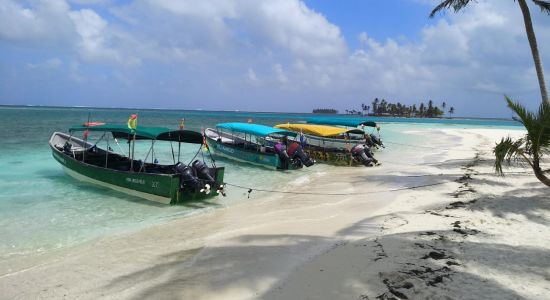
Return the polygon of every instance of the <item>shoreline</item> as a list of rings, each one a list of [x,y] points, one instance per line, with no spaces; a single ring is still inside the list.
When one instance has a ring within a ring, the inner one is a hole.
[[[454,198],[453,191],[461,199],[467,196],[469,187],[477,184],[470,179],[485,176],[492,180],[495,176],[474,174],[479,166],[473,165],[471,173],[460,182],[454,181],[474,157],[467,149],[485,147],[490,139],[508,131],[492,129],[447,129],[430,131],[434,136],[433,146],[437,147],[454,140],[456,148],[426,151],[416,158],[414,149],[387,155],[387,158],[397,157],[401,159],[378,168],[361,169],[353,168],[337,168],[309,179],[308,189],[329,193],[334,192],[365,193],[366,197],[356,196],[259,195],[257,199],[144,229],[134,233],[97,240],[30,263],[36,265],[29,269],[16,271],[21,265],[7,265],[1,268],[0,289],[8,298],[49,297],[89,298],[106,297],[115,298],[172,297],[205,299],[222,297],[232,299],[267,297],[276,298],[301,298],[301,292],[308,292],[305,296],[323,295],[329,297],[331,287],[342,295],[374,297],[392,291],[407,295],[411,289],[400,287],[402,282],[392,277],[379,278],[376,270],[378,262],[391,271],[395,266],[389,258],[408,259],[406,251],[386,245],[385,238],[414,225],[417,230],[432,231],[448,229],[447,221],[440,224],[432,219],[441,217],[424,212],[426,206],[444,203],[440,197]],[[405,188],[434,182],[434,178],[442,183],[436,186],[373,194],[368,193],[376,190]],[[339,272],[313,271],[318,265],[331,263]],[[364,242],[370,250],[359,254],[361,259],[355,258],[355,246]],[[367,279],[368,283],[362,282],[349,285],[343,281],[350,272],[359,281]],[[460,221],[453,229],[472,230],[477,228]],[[345,267],[346,257],[365,268]],[[340,252],[349,250],[353,255],[340,257]],[[444,169],[454,176],[439,176]],[[484,188],[490,193],[497,193],[500,185],[495,189]],[[317,273],[332,276],[328,282]],[[386,258],[372,261],[384,252]],[[410,218],[409,214],[420,214],[420,218]],[[533,178],[526,176],[525,181],[532,183]],[[504,178],[506,185],[513,178]],[[415,158],[416,165],[411,163],[410,157]],[[429,208],[439,214],[445,214],[433,208]],[[426,238],[439,236],[427,234]],[[421,241],[428,246],[431,241]]]

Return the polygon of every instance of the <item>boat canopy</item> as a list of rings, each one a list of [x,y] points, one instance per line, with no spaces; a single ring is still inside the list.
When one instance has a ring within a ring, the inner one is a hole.
[[[170,141],[198,144],[203,144],[203,137],[201,133],[189,130],[173,130],[163,127],[154,127],[138,126],[135,130],[135,139],[142,139]],[[115,138],[134,139],[134,133],[125,123],[124,125],[118,124],[110,124],[104,124],[93,126],[80,125],[74,126],[69,129],[70,132],[77,131],[90,131],[111,132]]]
[[[221,123],[216,125],[217,128],[225,129],[230,130],[237,132],[241,132],[264,137],[273,134],[290,135],[295,136],[295,133],[285,130],[263,125],[258,124],[244,123],[232,122],[234,123]]]
[[[323,125],[318,125],[297,123],[295,124],[288,123],[284,124],[279,124],[274,127],[302,133],[323,137],[327,137],[336,136],[345,133],[364,134],[364,131],[360,129],[349,129],[338,127]]]
[[[311,118],[305,121],[310,124],[332,125],[341,126],[353,127],[357,127],[362,125],[370,127],[377,127],[377,126],[376,122],[364,120],[365,121],[360,121],[351,119],[337,118]]]

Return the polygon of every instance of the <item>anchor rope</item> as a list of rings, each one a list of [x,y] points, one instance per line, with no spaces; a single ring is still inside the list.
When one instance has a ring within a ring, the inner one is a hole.
[[[262,192],[283,194],[306,195],[345,196],[361,195],[377,193],[391,192],[395,192],[399,191],[416,189],[420,188],[433,186],[440,185],[451,182],[456,181],[456,177],[439,182],[417,185],[413,186],[396,188],[392,189],[378,190],[365,192],[347,193],[333,193],[311,192],[301,192],[287,191],[266,189],[260,188],[255,188],[226,182],[223,184],[230,186],[238,188],[248,190],[248,198],[253,191]],[[445,174],[443,173],[437,174],[405,175],[401,177],[413,177],[444,176],[461,176],[459,177],[470,175],[498,175],[493,172],[487,172],[483,173],[477,173],[467,174],[461,173],[457,174],[455,173]],[[530,172],[506,172],[503,174],[516,175],[531,175]]]

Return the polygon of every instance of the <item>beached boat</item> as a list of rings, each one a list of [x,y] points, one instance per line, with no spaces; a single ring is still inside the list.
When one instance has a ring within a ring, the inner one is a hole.
[[[206,128],[205,133],[206,141],[209,147],[214,154],[234,160],[259,166],[275,169],[296,169],[313,165],[314,161],[305,154],[298,143],[294,143],[287,145],[288,136],[295,136],[296,134],[292,132],[263,125],[246,123],[222,123],[216,125],[216,128]]]
[[[356,128],[359,127],[373,127],[379,129],[379,125],[375,122],[366,120],[360,121],[350,119],[340,118],[311,118],[306,120],[306,123],[310,124],[325,125],[339,126]]]
[[[208,167],[204,161],[196,160],[189,165],[179,162],[180,150],[176,155],[172,149],[173,164],[167,165],[162,165],[153,160],[153,147],[157,141],[177,142],[180,147],[182,143],[190,143],[202,147],[204,137],[200,133],[187,130],[172,130],[161,127],[138,127],[134,130],[125,125],[97,123],[89,123],[70,128],[69,134],[58,132],[53,133],[49,141],[53,156],[63,167],[67,174],[75,178],[146,199],[166,204],[175,204],[194,199],[203,199],[223,194],[224,167]],[[144,160],[135,160],[133,154],[136,140],[151,140],[151,146]],[[117,139],[127,139],[129,156],[119,154],[109,147],[109,142],[114,148],[115,142],[120,147]],[[87,136],[90,131],[104,133],[95,143],[87,142]],[[76,132],[84,132],[85,139],[79,139],[72,135]],[[97,145],[101,140],[107,144],[106,149],[101,149]],[[146,162],[151,154],[150,162]]]
[[[276,124],[275,128],[283,129],[297,133],[296,140],[300,142],[306,153],[316,160],[337,165],[365,165],[369,166],[377,162],[373,157],[368,147],[363,146],[368,142],[370,144],[370,137],[362,129],[356,128],[352,129],[332,126],[297,123]]]

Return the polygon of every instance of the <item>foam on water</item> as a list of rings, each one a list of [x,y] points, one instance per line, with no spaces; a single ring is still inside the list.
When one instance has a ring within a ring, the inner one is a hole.
[[[0,251],[0,258],[8,258],[17,255],[40,253],[71,246],[96,238],[133,231],[161,222],[207,211],[245,201],[256,201],[261,194],[255,192],[249,200],[246,189],[228,187],[228,198],[220,197],[206,201],[192,202],[179,206],[168,206],[158,204],[75,180],[65,174],[60,166],[51,156],[47,141],[54,131],[67,131],[68,127],[85,121],[91,111],[93,121],[124,123],[132,111],[128,110],[72,108],[0,108],[0,138],[2,142],[0,154]],[[312,167],[294,171],[273,171],[219,158],[216,164],[226,166],[225,178],[227,182],[248,187],[276,190],[300,190],[302,186],[313,185],[316,177],[331,172],[333,167],[319,164]],[[220,122],[245,121],[251,117],[255,122],[269,125],[302,120],[312,115],[266,113],[169,111],[141,110],[139,114],[139,125],[177,127],[180,118],[186,117],[186,128],[200,130]],[[416,148],[389,143],[396,140],[401,144],[422,144],[417,135],[402,134],[409,130],[422,130],[427,128],[457,126],[428,123],[382,123],[382,137],[387,143],[388,149],[378,151],[377,156],[382,162],[390,161],[396,157],[410,156],[413,162]],[[159,142],[156,146],[156,158],[162,163],[172,163],[170,143]],[[205,152],[197,152],[197,145],[183,145],[182,150],[182,162],[188,162],[196,153],[200,159]],[[148,149],[147,141],[136,146],[136,157],[144,157]],[[127,151],[127,144],[121,143],[122,151]],[[487,123],[486,125],[499,126],[504,124]],[[120,148],[111,144],[116,151]]]

